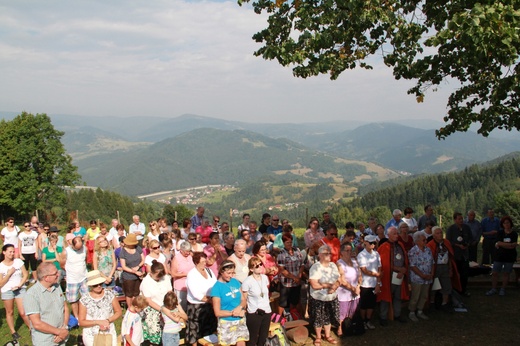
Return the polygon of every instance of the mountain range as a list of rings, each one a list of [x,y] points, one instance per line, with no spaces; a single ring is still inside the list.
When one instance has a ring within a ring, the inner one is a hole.
[[[345,121],[296,124],[267,124],[238,122],[187,114],[173,118],[147,116],[130,118],[59,115],[50,115],[54,126],[66,134],[61,139],[87,185],[99,186],[130,194],[139,194],[209,184],[239,184],[262,176],[271,179],[298,179],[318,182],[331,181],[349,184],[367,183],[376,180],[383,180],[401,175],[455,171],[474,163],[485,162],[520,149],[520,136],[516,133],[498,132],[487,139],[471,131],[454,134],[442,141],[435,139],[434,130],[443,124],[431,121],[411,120],[388,123],[368,123],[361,121]],[[0,112],[0,117],[13,118],[17,113]]]

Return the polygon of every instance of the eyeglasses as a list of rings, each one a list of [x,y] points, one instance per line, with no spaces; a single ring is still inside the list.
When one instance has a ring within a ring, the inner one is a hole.
[[[264,265],[262,264],[264,263],[258,263],[260,264],[256,264],[254,267],[254,268],[258,268]]]
[[[160,248],[161,247],[152,247],[152,250],[156,250]]]
[[[58,276],[59,274],[59,273],[57,270],[55,273],[46,275],[47,276]]]

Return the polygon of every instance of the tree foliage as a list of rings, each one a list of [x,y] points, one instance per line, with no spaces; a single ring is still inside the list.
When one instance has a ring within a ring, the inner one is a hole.
[[[71,157],[67,155],[61,142],[62,132],[55,130],[48,116],[44,114],[34,115],[24,112],[10,121],[0,120],[0,205],[3,210],[7,210],[15,215],[32,213],[39,209],[47,209],[65,204],[65,196],[64,187],[79,184],[80,178],[77,169],[71,162]]]
[[[427,91],[447,82],[457,89],[449,96],[447,104],[448,112],[444,119],[447,124],[436,132],[437,138],[444,138],[457,131],[467,131],[472,123],[480,123],[479,133],[486,136],[495,128],[514,130],[520,130],[519,104],[520,98],[520,2],[513,0],[492,1],[486,0],[425,0],[238,0],[239,4],[251,2],[256,13],[268,12],[268,27],[255,34],[253,39],[264,44],[254,55],[268,59],[277,59],[282,66],[293,66],[294,75],[303,78],[328,73],[333,80],[346,70],[358,67],[372,69],[370,62],[371,56],[382,56],[383,62],[393,70],[394,78],[416,80],[416,85],[407,92],[415,95],[417,102],[423,102]]]
[[[500,215],[511,215],[515,220],[519,217],[518,208],[520,201],[518,193],[511,192],[520,189],[520,183],[517,179],[520,175],[520,160],[515,158],[488,166],[473,165],[459,172],[445,173],[425,176],[384,188],[366,193],[362,197],[338,207],[338,213],[349,216],[349,212],[358,208],[367,211],[365,217],[385,215],[391,216],[390,211],[397,208],[402,210],[408,206],[416,211],[415,217],[422,215],[423,207],[428,204],[434,205],[438,215],[446,215],[451,222],[451,216],[454,211],[465,213],[471,209],[484,216],[488,208],[495,208]],[[363,194],[363,186],[359,190]]]

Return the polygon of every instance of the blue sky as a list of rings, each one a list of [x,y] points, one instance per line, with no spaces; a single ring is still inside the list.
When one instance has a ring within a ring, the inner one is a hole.
[[[332,81],[326,76],[303,79],[293,78],[291,69],[252,55],[260,46],[251,39],[252,35],[266,26],[266,17],[255,14],[249,6],[239,7],[235,1],[199,1],[165,0],[147,1],[127,0],[97,1],[30,1],[0,1],[0,111],[4,111],[101,116],[153,116],[174,117],[188,113],[230,120],[253,122],[308,122],[341,120],[386,121],[406,119],[425,119],[443,121],[449,86],[442,86],[439,92],[427,95],[424,103],[418,104],[406,91],[413,84],[408,81],[395,81],[389,69],[377,63],[373,71],[357,70],[344,72],[337,81]]]

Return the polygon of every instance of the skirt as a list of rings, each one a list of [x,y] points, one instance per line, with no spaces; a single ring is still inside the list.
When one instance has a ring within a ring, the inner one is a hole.
[[[217,320],[214,314],[212,305],[207,303],[205,304],[192,304],[188,302],[187,309],[187,313],[188,317],[186,333],[186,341],[190,344],[197,343],[199,339],[205,336],[209,335],[214,334],[217,329]]]
[[[309,308],[310,324],[315,328],[319,328],[329,324],[335,326],[335,327],[339,326],[339,304],[337,298],[331,301],[323,301],[314,299],[312,296],[309,296]]]
[[[144,340],[148,340],[151,343],[156,344],[160,344],[162,339],[162,330],[160,324],[160,317],[161,319],[160,313],[156,310],[149,306],[144,309],[143,333]]]
[[[239,320],[229,321],[230,320],[219,319],[217,328],[218,334],[219,345],[225,346],[230,345],[234,345],[238,342],[243,341],[249,341],[249,331],[246,324],[246,318],[244,317]]]

